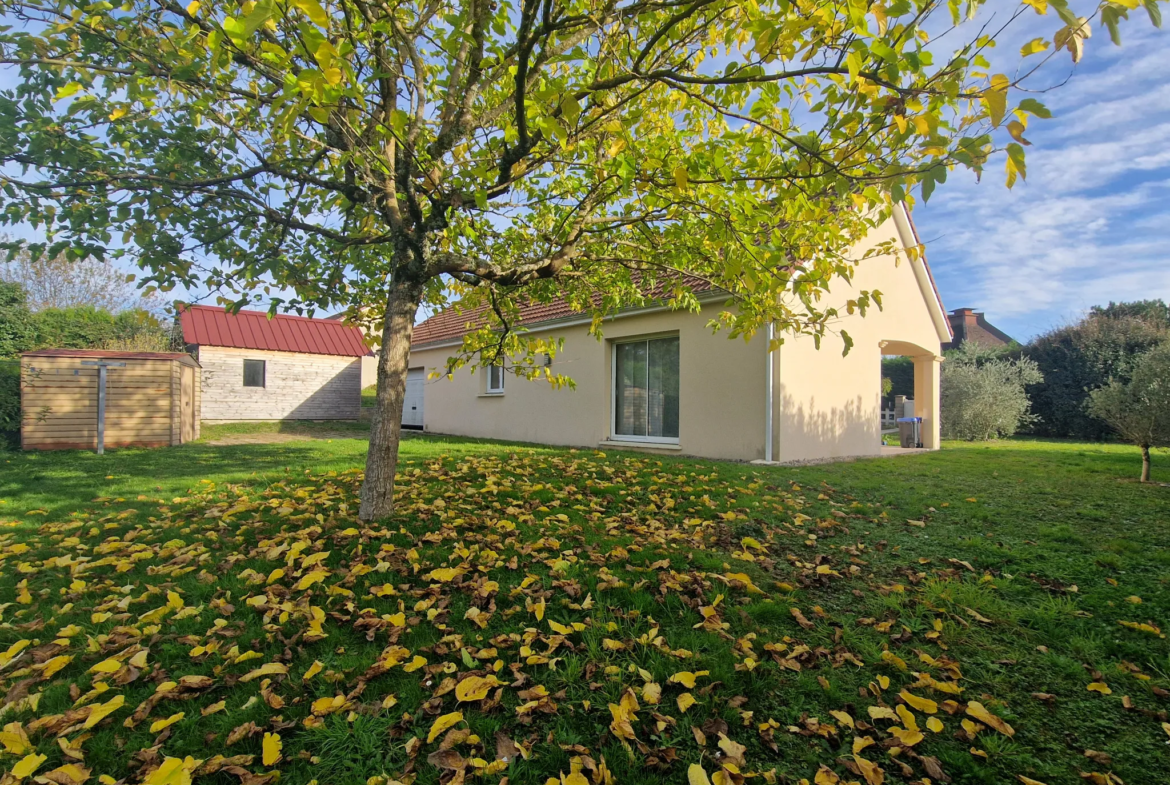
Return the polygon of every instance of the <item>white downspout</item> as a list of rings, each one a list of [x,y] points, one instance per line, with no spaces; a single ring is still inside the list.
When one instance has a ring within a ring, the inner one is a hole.
[[[774,323],[770,320],[768,325],[767,342],[765,347],[766,367],[766,394],[765,431],[765,447],[764,460],[770,464],[773,460],[773,428],[772,424],[773,416],[773,360],[771,345],[774,335]]]

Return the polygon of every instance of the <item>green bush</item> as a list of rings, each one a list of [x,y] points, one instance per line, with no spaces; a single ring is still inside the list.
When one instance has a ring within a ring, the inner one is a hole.
[[[899,357],[882,358],[881,369],[883,380],[883,396],[886,400],[884,405],[891,408],[894,395],[903,395],[909,398],[914,398],[914,372],[913,357]],[[890,381],[888,388],[885,384],[885,379]]]
[[[28,309],[24,289],[18,284],[0,281],[0,359],[18,357],[20,353],[33,348],[36,338],[36,319]]]
[[[1099,308],[1077,324],[1057,329],[1036,339],[1023,350],[1023,355],[1034,361],[1042,374],[1043,381],[1030,386],[1028,392],[1037,418],[1030,431],[1036,435],[1093,439],[1104,439],[1111,435],[1111,429],[1105,422],[1090,415],[1086,406],[1090,391],[1108,384],[1112,380],[1128,383],[1139,356],[1161,343],[1170,333],[1160,315],[1157,300],[1152,303],[1111,304],[1105,308]]]
[[[19,361],[5,360],[0,360],[0,448],[16,446],[19,442],[19,437],[21,414],[20,369]]]
[[[1042,377],[1034,362],[1026,358],[1011,358],[1004,353],[964,347],[949,353],[942,369],[940,406],[941,410],[941,429],[944,439],[985,440],[1012,435],[1032,420],[1026,386],[1040,382]]]

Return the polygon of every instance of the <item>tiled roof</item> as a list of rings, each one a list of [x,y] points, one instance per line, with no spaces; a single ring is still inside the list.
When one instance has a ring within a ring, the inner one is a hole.
[[[449,308],[434,315],[414,327],[412,339],[412,347],[458,339],[468,333],[480,328],[486,320],[485,315],[486,305],[460,312],[454,308]],[[519,306],[519,323],[527,327],[573,316],[584,316],[585,312],[575,310],[564,300],[558,299],[548,303],[526,303]],[[687,284],[697,294],[714,291],[714,287],[705,280],[694,279]],[[659,284],[652,292],[645,294],[649,300],[660,299],[663,287]],[[600,302],[600,296],[596,296],[594,302]]]
[[[209,306],[186,306],[181,309],[180,320],[185,344],[343,356],[361,357],[371,353],[365,344],[361,330],[338,321],[281,314],[270,317],[266,312],[242,310],[233,315],[221,308]]]

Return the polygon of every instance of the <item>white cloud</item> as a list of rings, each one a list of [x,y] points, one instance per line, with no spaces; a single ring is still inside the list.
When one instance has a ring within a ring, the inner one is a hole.
[[[1170,37],[1154,28],[1138,13],[1123,28],[1123,47],[1115,48],[1101,30],[1089,43],[1085,59],[1067,84],[1040,97],[1054,112],[1053,120],[1033,121],[1026,136],[1035,143],[1028,151],[1028,180],[1009,191],[1003,187],[1002,160],[989,166],[980,184],[968,173],[958,172],[914,213],[946,306],[984,309],[992,322],[1021,341],[1077,317],[1092,305],[1115,300],[1170,298],[1170,86],[1163,78],[1170,69]],[[1030,21],[999,48],[1002,54],[1018,50],[1015,40],[1050,33],[1054,18]],[[1057,58],[1042,75],[1042,83],[1061,82],[1069,68],[1067,59]]]

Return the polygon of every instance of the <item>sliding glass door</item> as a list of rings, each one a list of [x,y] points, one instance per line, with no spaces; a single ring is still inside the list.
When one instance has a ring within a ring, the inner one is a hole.
[[[651,441],[677,441],[679,433],[679,341],[678,336],[622,342],[614,345],[614,438]]]

